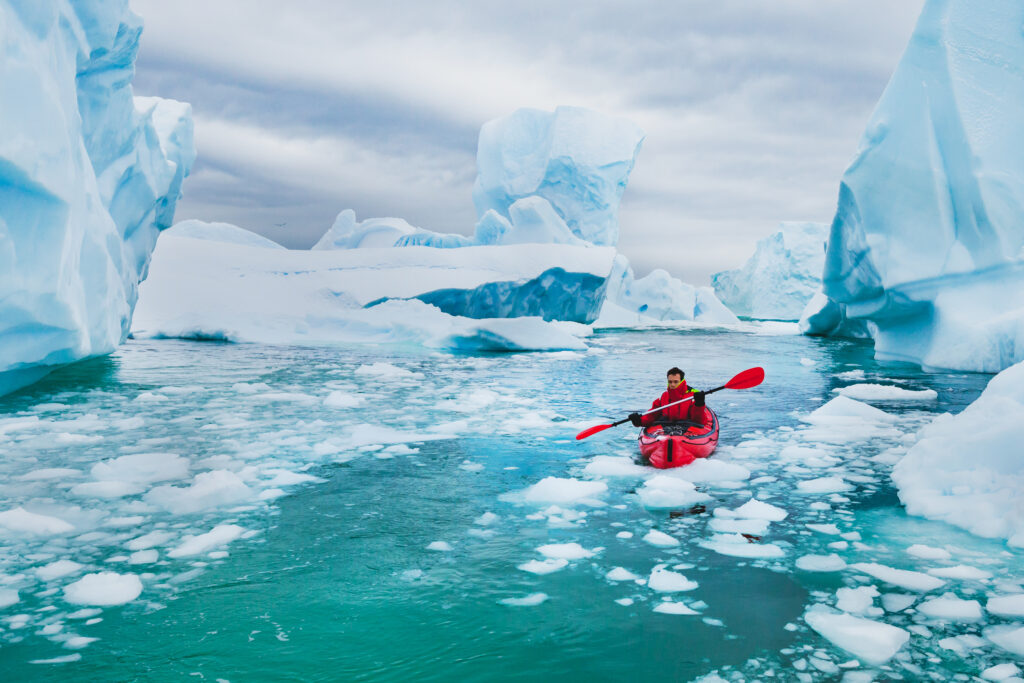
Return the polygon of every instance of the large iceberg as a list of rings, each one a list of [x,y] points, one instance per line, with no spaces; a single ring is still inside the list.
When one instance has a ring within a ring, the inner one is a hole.
[[[182,182],[194,159],[191,113],[188,104],[153,98],[133,97],[131,86],[142,23],[123,0],[62,3],[0,1],[0,43],[5,47],[0,62],[0,395],[34,381],[59,364],[110,352],[126,337],[138,290],[160,230],[171,225]]]
[[[717,273],[712,276],[712,285],[718,298],[735,314],[754,318],[793,321],[798,320],[809,301],[820,290],[828,226],[821,223],[783,222],[778,231],[758,242],[754,253],[742,268]]]
[[[942,415],[918,434],[918,440],[894,467],[892,477],[898,487],[900,498],[910,513],[948,522],[984,537],[1006,539],[1011,546],[1024,547],[1024,460],[1020,456],[1019,446],[1024,440],[1024,363],[1018,363],[995,376],[979,398],[958,415]]]
[[[274,243],[261,244],[221,228],[209,240],[176,233],[177,225],[161,236],[133,319],[132,334],[137,337],[213,339],[284,344],[328,344],[352,342],[407,343],[449,350],[544,350],[585,348],[581,338],[591,333],[587,324],[598,315],[615,254],[614,248],[547,245],[540,251],[534,245],[490,246],[443,249],[421,247],[336,250],[287,250]]]
[[[514,224],[514,208],[523,198],[541,198],[562,218],[572,235],[591,244],[614,246],[618,240],[618,206],[644,136],[640,129],[627,120],[609,117],[579,107],[557,107],[553,113],[534,109],[520,109],[507,116],[486,123],[481,130],[477,152],[478,174],[473,192],[474,203],[481,220],[490,211]]]
[[[928,0],[907,49],[870,120],[856,156],[842,178],[837,211],[831,229],[823,275],[825,298],[808,308],[803,327],[811,334],[831,334],[835,325],[861,322],[874,338],[877,358],[910,361],[930,367],[996,372],[1024,359],[1024,127],[1024,38],[1020,4],[1006,0],[979,5],[967,0]]]

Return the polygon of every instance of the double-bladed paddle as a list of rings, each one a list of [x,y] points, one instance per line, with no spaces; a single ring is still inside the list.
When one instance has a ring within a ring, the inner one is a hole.
[[[725,389],[745,389],[757,386],[763,382],[765,374],[763,368],[755,367],[743,371],[737,374],[724,385],[704,392],[707,395]],[[584,430],[575,436],[576,440],[581,440],[602,431],[625,423],[629,421],[628,417],[622,420],[609,424],[596,425]],[[693,394],[683,399],[648,411],[641,415],[646,415],[657,412],[669,407],[693,400]]]

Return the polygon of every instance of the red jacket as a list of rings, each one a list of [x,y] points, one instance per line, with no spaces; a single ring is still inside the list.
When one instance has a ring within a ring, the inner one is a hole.
[[[642,424],[646,426],[658,422],[688,420],[704,424],[705,408],[695,406],[693,400],[676,405],[660,411],[642,416]],[[676,388],[668,390],[652,403],[651,410],[675,402],[692,395],[697,390],[688,388],[687,382],[683,381]]]

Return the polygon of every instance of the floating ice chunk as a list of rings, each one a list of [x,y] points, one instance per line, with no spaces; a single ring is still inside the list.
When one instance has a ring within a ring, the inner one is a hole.
[[[109,606],[125,604],[135,599],[141,594],[143,586],[138,576],[131,574],[121,574],[114,572],[99,572],[85,575],[77,581],[67,585],[63,589],[65,600],[72,604],[100,606]]]
[[[946,583],[943,579],[919,572],[897,569],[874,563],[856,563],[849,566],[854,569],[896,586],[909,590],[925,592],[933,590],[942,586]]]
[[[663,593],[670,592],[682,592],[696,589],[700,585],[697,583],[688,579],[682,574],[668,570],[664,564],[659,564],[653,568],[647,582],[647,586],[654,591]]]
[[[910,634],[904,629],[867,619],[834,612],[817,604],[804,614],[805,620],[811,628],[838,647],[852,654],[864,662],[873,666],[880,666],[893,657],[909,639]]]
[[[102,614],[102,610],[97,608],[82,608],[84,609],[77,610],[67,615],[67,619],[91,619]]]
[[[129,557],[128,562],[133,565],[142,564],[150,564],[156,562],[159,557],[158,551],[150,549],[151,550],[142,550],[132,553]]]
[[[686,480],[663,474],[659,474],[645,481],[644,485],[637,492],[641,502],[647,508],[658,509],[688,506],[710,500],[709,495],[696,491],[694,484]]]
[[[655,529],[651,529],[643,538],[642,540],[652,545],[659,547],[672,547],[679,546],[680,542],[677,538]]]
[[[594,551],[585,549],[580,544],[573,542],[568,543],[556,544],[549,544],[538,547],[536,550],[546,557],[557,559],[574,560],[592,557],[596,554]]]
[[[806,524],[805,526],[809,529],[816,532],[828,535],[838,535],[841,533],[839,528],[834,524],[829,523],[827,524]]]
[[[822,555],[815,555],[811,554],[800,557],[796,561],[796,567],[804,571],[819,572],[828,572],[839,571],[843,569],[847,566],[845,561],[836,554]]]
[[[817,361],[804,357],[799,359],[800,364],[806,367],[812,367],[816,365]]]
[[[992,573],[975,567],[963,565],[956,565],[958,566],[928,569],[927,573],[931,575],[949,579],[970,580],[986,580],[992,577]]]
[[[709,527],[712,531],[729,534],[748,534],[758,536],[765,534],[768,530],[771,523],[767,520],[761,519],[733,519],[718,517],[713,517],[709,522]]]
[[[784,520],[788,515],[788,511],[756,499],[751,499],[738,508],[732,511],[735,517],[751,519],[762,519],[771,522],[776,522]]]
[[[994,681],[1002,681],[1016,677],[1021,673],[1021,669],[1015,664],[1011,662],[995,665],[988,668],[981,672],[980,676],[982,679]]]
[[[607,486],[604,482],[596,481],[585,481],[568,478],[547,477],[525,490],[523,497],[527,503],[541,504],[562,504],[578,502],[589,503],[607,491]]]
[[[976,621],[982,618],[981,605],[975,600],[965,600],[958,598],[953,593],[947,593],[940,597],[927,600],[918,605],[917,609],[919,613],[934,619],[939,619],[951,621]]]
[[[63,647],[70,649],[81,649],[98,640],[98,638],[81,636],[71,636],[64,640]]]
[[[67,479],[80,477],[83,473],[79,470],[71,468],[43,468],[28,472],[17,477],[18,480],[27,481],[36,481],[56,479]]]
[[[43,581],[49,581],[76,573],[85,566],[74,561],[63,559],[65,560],[57,560],[35,570],[36,575]]]
[[[175,514],[187,514],[215,507],[235,504],[255,497],[253,492],[238,475],[229,470],[214,470],[196,475],[191,485],[186,487],[176,487],[167,485],[155,487],[143,496],[144,501],[163,508]]]
[[[46,664],[44,665],[71,663],[82,659],[82,655],[79,653],[72,654],[45,659],[30,660],[29,664]]]
[[[900,612],[911,606],[916,600],[916,596],[894,593],[886,593],[881,596],[884,609],[889,612]]]
[[[245,532],[244,528],[233,524],[217,525],[210,531],[200,535],[187,536],[179,546],[167,553],[170,558],[180,558],[198,555],[224,546],[237,539]]]
[[[840,610],[852,614],[865,614],[869,612],[873,606],[874,598],[879,596],[878,590],[873,586],[862,586],[855,588],[840,588],[837,592],[837,600],[836,607]]]
[[[354,395],[340,391],[333,391],[324,399],[323,403],[326,407],[338,409],[352,408],[363,404],[364,400],[362,396]]]
[[[361,376],[377,377],[383,379],[396,379],[400,380],[421,379],[425,376],[419,373],[384,362],[376,362],[369,365],[362,365],[354,371],[354,374]]]
[[[986,605],[986,609],[993,615],[1008,617],[1024,617],[1024,593],[1011,595],[994,597],[990,597]]]
[[[4,588],[0,588],[0,609],[6,608],[19,602],[20,598],[19,591],[14,589]]]
[[[1018,655],[1024,657],[1024,626],[1012,625],[1014,626],[996,626],[984,630],[984,635],[987,639],[1006,650]]]
[[[452,546],[448,543],[444,541],[434,541],[429,544],[426,548],[428,550],[442,552],[449,552],[453,550]]]
[[[605,577],[609,580],[618,582],[625,581],[635,581],[641,578],[641,577],[622,567],[616,567],[606,573]]]
[[[897,417],[865,403],[843,396],[839,396],[800,419],[811,424],[839,425],[844,424],[856,424],[865,422],[886,423],[896,422]]]
[[[475,524],[483,526],[489,526],[500,520],[499,516],[492,512],[489,511],[482,514],[474,520]]]
[[[142,453],[123,456],[95,464],[91,469],[92,478],[101,481],[112,481],[146,483],[183,479],[188,476],[189,464],[187,459],[173,453]]]
[[[38,535],[51,535],[67,533],[74,530],[74,526],[57,517],[30,512],[19,506],[0,513],[0,527],[16,532]]]
[[[622,539],[626,539],[633,538],[634,534],[628,531],[621,531],[616,534],[616,538]]]
[[[622,606],[630,606],[634,604],[634,600],[631,598],[621,598],[614,601],[614,602]]]
[[[634,463],[632,459],[627,457],[607,456],[596,456],[584,467],[584,474],[594,477],[642,477],[648,475],[648,468]]]
[[[134,551],[148,549],[156,546],[161,545],[174,538],[174,534],[170,532],[159,530],[155,530],[131,540],[124,546],[129,550]]]
[[[520,598],[506,598],[499,601],[502,604],[512,606],[536,606],[546,601],[550,597],[546,594],[541,592],[536,592]]]
[[[662,476],[676,477],[694,483],[729,482],[736,482],[748,480],[751,474],[749,469],[741,465],[713,459],[700,458],[685,467],[669,472]]]
[[[539,575],[546,575],[564,569],[569,563],[568,559],[562,558],[551,558],[544,560],[532,560],[522,564],[517,565],[517,569],[527,572]]]
[[[938,395],[936,391],[930,389],[920,390],[910,390],[891,385],[871,384],[856,384],[834,389],[833,392],[852,399],[863,401],[879,400],[884,401],[932,401],[937,400]]]
[[[128,481],[95,481],[77,484],[70,489],[71,493],[79,496],[109,499],[135,495],[144,491],[146,487],[142,484]]]
[[[802,493],[812,494],[835,493],[848,491],[854,488],[840,476],[829,476],[808,480],[802,480],[797,483],[797,490]]]
[[[769,559],[781,557],[785,554],[782,548],[771,543],[754,543],[740,534],[716,534],[708,541],[702,541],[699,545],[723,555],[746,558],[756,558]]]
[[[655,612],[663,614],[676,615],[697,615],[699,613],[680,602],[668,601],[664,601],[655,606],[653,610]]]
[[[924,559],[937,560],[947,560],[951,558],[951,554],[947,550],[930,546],[919,544],[914,544],[907,548],[907,554]]]

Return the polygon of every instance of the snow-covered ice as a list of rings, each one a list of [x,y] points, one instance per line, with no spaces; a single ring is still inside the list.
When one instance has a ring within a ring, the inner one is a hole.
[[[893,469],[892,476],[908,512],[956,525],[984,537],[1006,539],[1010,545],[1024,547],[1024,462],[1017,454],[1024,437],[1024,422],[1019,418],[1024,412],[1024,363],[1018,363],[994,377],[979,398],[958,415],[941,415],[918,433],[916,441]]]

